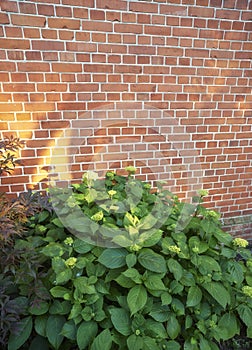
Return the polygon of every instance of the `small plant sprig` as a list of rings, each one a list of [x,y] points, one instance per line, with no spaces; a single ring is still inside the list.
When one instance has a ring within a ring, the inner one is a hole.
[[[13,137],[15,136],[9,136],[11,137],[6,137],[4,140],[0,141],[0,175],[4,174],[5,173],[11,174],[15,168],[17,164],[20,164],[20,160],[16,158],[17,151],[22,148],[23,148],[24,144],[24,141],[22,141],[18,138]]]

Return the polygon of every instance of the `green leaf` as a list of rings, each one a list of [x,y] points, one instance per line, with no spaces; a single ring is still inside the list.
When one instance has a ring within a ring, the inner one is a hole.
[[[65,295],[69,295],[70,292],[71,291],[66,288],[61,286],[56,286],[50,289],[50,291],[51,295],[56,298],[64,298]]]
[[[92,321],[88,321],[90,322],[82,322],[78,328],[77,333],[77,344],[80,350],[86,349],[87,346],[91,344],[96,335],[98,331],[98,327],[96,322]]]
[[[145,330],[146,328],[145,334],[147,334],[153,338],[155,338],[157,337],[161,339],[166,339],[167,337],[167,333],[163,324],[154,320],[150,319],[147,319],[145,323]]]
[[[130,290],[127,297],[127,301],[131,314],[132,315],[136,313],[144,307],[147,301],[147,292],[145,288],[141,285],[136,285]]]
[[[94,340],[91,347],[91,350],[110,350],[112,346],[112,336],[109,330],[110,329],[106,329],[100,333]]]
[[[122,273],[125,277],[129,278],[134,282],[137,284],[142,284],[143,280],[142,282],[142,277],[138,271],[137,269],[131,268],[129,269],[128,269]]]
[[[166,322],[169,318],[169,309],[167,305],[161,305],[161,303],[155,303],[152,308],[150,313],[149,314],[153,319],[161,323]]]
[[[167,263],[169,269],[171,273],[173,273],[174,276],[177,281],[181,279],[183,275],[183,269],[181,265],[174,259],[170,258]]]
[[[166,291],[167,289],[164,284],[160,276],[153,274],[148,274],[147,278],[144,282],[145,285],[147,289],[152,290]]]
[[[64,226],[60,219],[58,218],[56,218],[51,221],[51,222],[58,227],[63,228],[64,228]]]
[[[44,210],[43,211],[39,213],[38,218],[38,222],[41,223],[46,220],[49,216],[50,215],[48,211]]]
[[[71,319],[70,321],[66,322],[63,327],[61,332],[61,336],[62,335],[67,338],[71,340],[76,340],[77,332],[77,328],[75,324]]]
[[[229,305],[231,301],[230,293],[229,295],[229,293],[221,283],[212,281],[212,282],[202,284],[202,285],[213,298],[225,309],[228,303]]]
[[[138,257],[138,260],[141,265],[145,268],[151,271],[158,273],[163,273],[167,272],[167,269],[165,259],[160,255],[156,253],[150,249],[146,248],[143,248]]]
[[[62,301],[62,302],[58,300],[54,300],[52,305],[51,306],[49,310],[49,313],[52,314],[64,315],[69,313],[71,308],[71,303],[67,301]]]
[[[234,283],[241,284],[244,278],[244,274],[243,269],[240,263],[236,261],[229,261],[227,265],[227,269],[231,276]]]
[[[55,349],[59,349],[64,337],[61,334],[62,328],[66,321],[64,317],[63,316],[53,315],[52,315],[48,317],[48,318],[46,326],[46,335],[50,343]]]
[[[131,268],[136,264],[137,260],[137,259],[136,255],[132,253],[133,254],[128,254],[126,257],[126,263],[129,269],[130,268]]]
[[[227,340],[232,338],[236,335],[234,334],[239,334],[239,330],[236,318],[234,314],[232,313],[226,313],[221,317],[219,321],[218,326],[221,330],[221,337],[223,340]]]
[[[43,301],[40,300],[37,304],[30,306],[28,310],[31,314],[36,315],[41,315],[46,313],[47,312],[49,308],[49,304],[47,302]]]
[[[217,261],[213,258],[209,256],[205,255],[201,255],[199,256],[198,257],[198,263],[199,271],[203,274],[211,273],[212,271],[216,271],[220,272],[221,270],[221,269]]]
[[[180,350],[181,348],[179,343],[173,340],[168,341],[166,344],[166,348],[164,349],[169,350]]]
[[[41,250],[42,254],[43,254],[50,257],[55,257],[62,256],[64,254],[64,250],[61,244],[57,243],[51,242]]]
[[[110,310],[109,311],[111,315],[111,320],[114,326],[117,331],[125,336],[127,336],[131,334],[131,322],[129,313],[124,309],[122,308],[114,308]]]
[[[133,334],[127,338],[127,343],[128,349],[133,350],[141,350],[145,349],[142,347],[144,346],[142,337],[140,336],[138,336],[134,334]]]
[[[247,327],[252,327],[252,308],[245,304],[240,304],[237,308],[238,313],[243,322],[245,323]]]
[[[44,315],[43,316],[39,316],[35,318],[35,325],[34,323],[35,330],[37,333],[38,334],[42,336],[42,337],[46,337],[46,326],[48,317]]]
[[[73,247],[76,252],[82,254],[84,254],[92,250],[93,246],[90,244],[89,244],[83,240],[79,239],[76,239],[73,244]]]
[[[191,286],[189,289],[187,297],[187,301],[186,303],[187,307],[193,307],[199,304],[202,298],[202,294],[201,289],[197,286]]]
[[[49,350],[49,345],[47,339],[38,335],[32,340],[30,347],[29,346],[29,350]]]
[[[170,304],[172,300],[172,296],[169,294],[171,293],[165,292],[161,294],[161,297],[162,305],[168,305]]]
[[[167,323],[167,332],[170,338],[173,339],[173,340],[177,338],[180,332],[181,328],[179,323],[175,315],[171,315],[168,320]]]
[[[142,349],[149,350],[160,350],[159,346],[157,344],[153,338],[147,336],[143,336],[143,338],[144,348]]]
[[[64,284],[70,280],[72,276],[72,270],[70,268],[66,268],[65,270],[61,272],[56,275],[56,283],[59,284]]]
[[[128,253],[126,249],[120,248],[106,248],[99,257],[98,260],[99,262],[108,268],[115,269],[113,268],[118,268],[123,266],[126,265],[126,257]]]
[[[18,332],[14,334],[12,333],[10,334],[8,342],[8,350],[16,350],[18,349],[26,342],[30,335],[32,330],[32,318],[33,317],[29,316],[20,321],[19,323],[19,327]]]

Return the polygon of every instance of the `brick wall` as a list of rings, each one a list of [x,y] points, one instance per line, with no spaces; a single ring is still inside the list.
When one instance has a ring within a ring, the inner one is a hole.
[[[64,0],[16,1],[0,0],[0,123],[1,137],[14,134],[27,142],[21,154],[24,167],[19,167],[11,177],[2,177],[0,191],[19,192],[29,188],[40,189],[46,186],[48,177],[54,181],[74,181],[82,176],[83,172],[89,169],[96,170],[102,176],[107,169],[122,169],[128,164],[138,167],[138,176],[147,181],[166,180],[170,189],[183,197],[190,198],[198,188],[210,189],[206,205],[221,211],[225,218],[252,215],[251,167],[252,151],[252,117],[251,73],[252,43],[252,2],[247,0],[173,0],[133,1],[111,0]]]

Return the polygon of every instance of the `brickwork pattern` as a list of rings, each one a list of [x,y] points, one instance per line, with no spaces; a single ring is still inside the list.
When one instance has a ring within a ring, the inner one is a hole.
[[[62,163],[62,173],[67,172],[64,167],[66,163],[72,180],[80,178],[85,169],[93,169],[102,172],[108,169],[120,169],[131,163],[139,169],[139,177],[147,181],[166,179],[174,192],[191,194],[198,186],[209,190],[207,205],[221,211],[225,217],[243,216],[252,214],[251,164],[252,158],[252,81],[251,74],[252,42],[252,2],[247,0],[170,0],[136,1],[110,0],[0,0],[0,125],[1,137],[14,134],[27,141],[21,155],[24,166],[17,168],[13,176],[1,178],[0,191],[18,192],[31,188],[43,188],[50,172],[57,162],[57,172]]]

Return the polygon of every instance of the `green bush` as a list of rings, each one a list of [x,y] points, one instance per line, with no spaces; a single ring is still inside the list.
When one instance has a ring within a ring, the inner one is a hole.
[[[121,176],[108,171],[104,180],[96,179],[91,172],[84,175],[82,183],[74,185],[72,189],[54,189],[50,191],[53,211],[45,210],[35,213],[29,220],[26,231],[22,237],[17,239],[14,248],[20,255],[19,263],[12,272],[1,265],[0,287],[5,282],[5,299],[1,303],[12,303],[13,318],[8,321],[8,344],[3,345],[7,350],[26,349],[40,349],[139,350],[180,350],[215,350],[220,348],[220,344],[231,339],[245,331],[248,338],[252,338],[252,259],[247,240],[233,237],[221,229],[219,214],[202,206],[202,198],[206,193],[202,190],[192,204],[182,203],[160,185],[155,193],[149,185],[133,178],[134,168],[127,168],[129,176]]]

